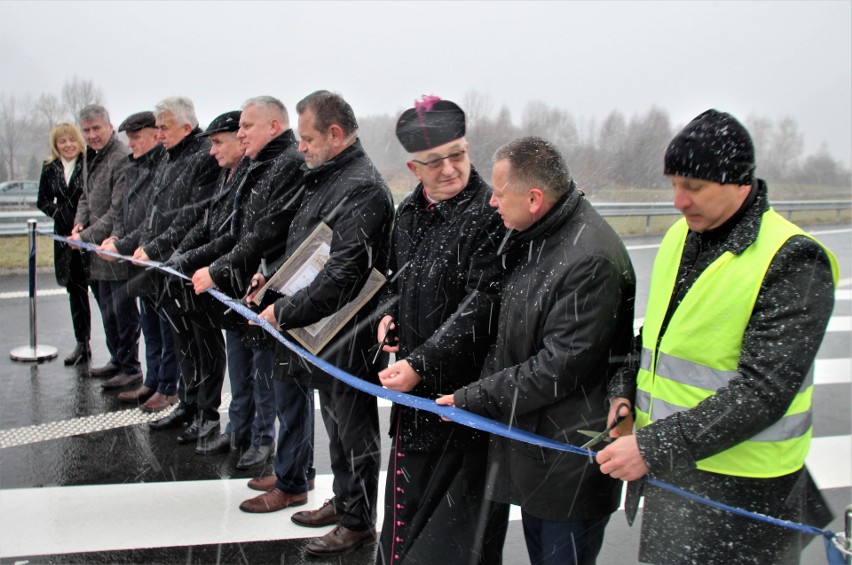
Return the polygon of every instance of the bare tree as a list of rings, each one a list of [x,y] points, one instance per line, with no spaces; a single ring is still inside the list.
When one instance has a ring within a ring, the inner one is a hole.
[[[779,124],[772,140],[770,158],[775,167],[778,178],[786,181],[797,172],[803,149],[803,135],[799,132],[797,123],[790,117],[784,117]]]
[[[38,121],[48,130],[58,123],[67,119],[66,109],[57,97],[52,94],[43,93],[39,97],[35,104],[34,113]]]
[[[29,134],[31,115],[31,103],[29,97],[17,97],[13,94],[1,93],[0,98],[0,165],[2,165],[2,172],[5,179],[15,179],[17,174],[16,160],[23,158],[21,152]]]
[[[76,75],[71,79],[66,81],[62,89],[62,100],[67,110],[76,118],[82,108],[90,104],[103,104],[103,94],[101,89],[94,84],[92,80],[79,79]]]
[[[476,90],[468,90],[463,97],[460,106],[465,113],[467,126],[468,129],[475,127],[479,121],[490,117],[492,104],[489,96]]]

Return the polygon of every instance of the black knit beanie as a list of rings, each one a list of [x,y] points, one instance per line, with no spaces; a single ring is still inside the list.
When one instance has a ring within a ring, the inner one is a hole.
[[[664,174],[687,177],[725,184],[749,185],[753,182],[755,166],[754,148],[750,135],[740,122],[729,114],[710,109],[696,117],[680,132],[673,139],[666,150],[664,162]]]

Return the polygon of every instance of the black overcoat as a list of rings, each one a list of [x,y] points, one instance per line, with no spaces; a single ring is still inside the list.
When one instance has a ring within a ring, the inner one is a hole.
[[[304,327],[323,319],[357,297],[374,267],[380,272],[385,271],[387,249],[394,211],[391,194],[386,184],[362,148],[359,140],[353,145],[315,169],[305,170],[303,199],[288,231],[287,250],[281,263],[324,221],[333,231],[330,258],[323,269],[310,284],[292,296],[279,299],[275,304],[274,313],[284,329]],[[320,357],[349,373],[372,382],[378,383],[377,365],[372,362],[371,348],[375,343],[378,299],[374,297],[340,331],[320,353]],[[275,377],[296,380],[306,387],[333,391],[337,386],[348,386],[299,359],[280,345]]]
[[[400,346],[396,359],[405,359],[423,379],[410,393],[427,399],[449,393],[479,378],[488,349],[496,336],[502,268],[497,252],[506,232],[499,214],[489,206],[490,188],[473,168],[467,186],[453,198],[431,205],[425,200],[422,184],[400,204],[395,218],[388,272],[389,282],[383,292],[382,301],[396,322]],[[396,413],[401,414],[399,434],[406,449],[418,451],[442,451],[446,449],[463,449],[488,440],[486,435],[467,427],[441,421],[437,415],[394,404],[392,421],[396,421]]]
[[[455,403],[459,407],[560,442],[580,445],[588,439],[578,429],[603,430],[608,410],[606,391],[609,377],[618,369],[632,343],[635,278],[630,259],[621,240],[578,190],[572,190],[538,222],[526,230],[514,233],[501,253],[507,269],[503,283],[498,337],[480,380],[456,392]],[[607,516],[618,507],[621,483],[601,473],[596,463],[588,457],[537,447],[527,443],[492,435],[488,462],[497,468],[496,478],[489,486],[489,499],[516,504],[532,515],[544,520],[564,521],[595,519]]]
[[[54,226],[53,230],[55,234],[65,237],[69,236],[73,228],[77,205],[79,199],[83,191],[83,177],[82,173],[83,159],[79,156],[75,162],[74,167],[70,180],[66,183],[63,164],[60,158],[45,163],[42,168],[37,199],[37,207],[48,216],[53,219]],[[57,283],[61,286],[68,286],[70,271],[70,265],[72,254],[81,252],[55,240],[54,245],[54,267]],[[85,271],[89,270],[89,254],[83,253],[83,263]]]

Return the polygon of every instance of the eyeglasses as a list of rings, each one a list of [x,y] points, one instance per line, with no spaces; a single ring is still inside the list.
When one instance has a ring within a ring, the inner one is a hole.
[[[414,162],[423,165],[430,169],[437,169],[443,166],[443,160],[448,160],[452,163],[458,163],[462,161],[465,154],[466,154],[466,150],[467,149],[453,152],[444,157],[436,158],[425,162],[414,159],[411,160]]]

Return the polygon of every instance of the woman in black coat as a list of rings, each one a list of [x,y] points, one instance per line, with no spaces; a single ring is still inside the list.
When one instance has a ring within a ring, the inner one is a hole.
[[[37,207],[54,220],[54,234],[65,236],[71,235],[78,201],[83,191],[84,175],[82,157],[85,145],[81,132],[74,124],[60,123],[53,127],[50,133],[51,156],[45,161],[40,178]],[[54,263],[57,282],[68,290],[72,320],[77,346],[64,361],[65,365],[74,365],[88,362],[91,355],[90,344],[91,313],[88,294],[88,258],[80,251],[56,240],[54,244]]]

